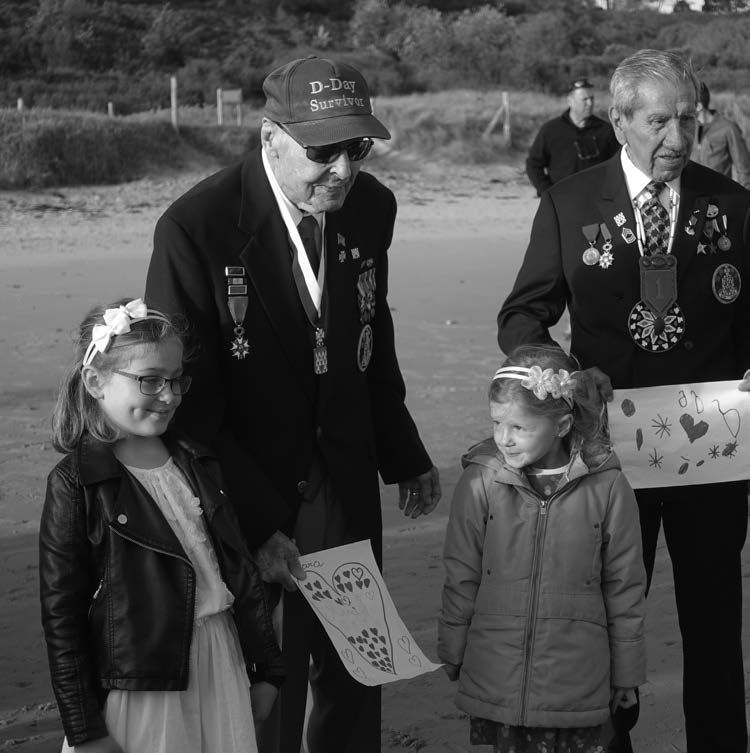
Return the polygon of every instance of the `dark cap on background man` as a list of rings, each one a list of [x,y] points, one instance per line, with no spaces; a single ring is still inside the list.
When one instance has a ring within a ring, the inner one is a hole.
[[[264,116],[282,125],[293,137],[306,146],[321,146],[365,137],[387,139],[391,137],[384,125],[373,116],[368,87],[362,74],[350,65],[312,56],[294,60],[272,71],[264,80],[263,87],[266,98]]]
[[[593,84],[585,77],[580,77],[573,80],[570,85],[569,90],[571,92],[575,91],[576,89],[593,88]]]

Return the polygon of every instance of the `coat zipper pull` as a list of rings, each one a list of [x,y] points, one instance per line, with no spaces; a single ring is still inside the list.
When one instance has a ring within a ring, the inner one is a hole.
[[[547,500],[545,499],[540,499],[541,514],[546,516],[547,512]]]

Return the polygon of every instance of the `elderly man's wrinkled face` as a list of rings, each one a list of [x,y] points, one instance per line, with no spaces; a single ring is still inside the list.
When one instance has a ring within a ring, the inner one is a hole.
[[[694,89],[686,83],[676,88],[668,83],[660,81],[650,81],[640,87],[635,109],[631,117],[627,118],[613,107],[609,112],[619,143],[626,145],[628,155],[637,167],[655,180],[667,182],[679,176],[689,159],[695,135],[696,125],[696,98]]]
[[[274,122],[264,120],[261,130],[261,138],[275,176],[283,192],[292,203],[302,210],[310,213],[331,212],[340,209],[361,167],[361,162],[350,160],[346,151],[342,151],[333,161],[327,164],[321,164],[308,159],[304,148]]]

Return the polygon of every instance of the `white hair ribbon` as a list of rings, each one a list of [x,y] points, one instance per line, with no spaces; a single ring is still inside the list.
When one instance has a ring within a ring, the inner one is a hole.
[[[97,353],[105,353],[110,346],[112,337],[129,332],[131,328],[131,322],[152,319],[156,319],[168,322],[169,320],[160,312],[148,309],[143,300],[139,298],[119,307],[106,309],[103,315],[104,324],[96,324],[92,330],[92,340],[87,349],[83,361],[83,366],[90,365]]]
[[[557,372],[550,368],[542,370],[537,364],[530,367],[514,366],[502,367],[496,371],[493,380],[501,378],[508,378],[520,380],[523,387],[530,389],[539,400],[544,400],[549,395],[556,399],[563,399],[572,409],[573,405],[573,397],[576,381],[567,370],[561,369]]]

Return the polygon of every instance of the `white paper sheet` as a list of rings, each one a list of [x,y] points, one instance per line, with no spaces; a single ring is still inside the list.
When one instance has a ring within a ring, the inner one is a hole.
[[[608,406],[611,439],[629,482],[635,488],[687,485],[750,479],[750,455],[747,438],[750,427],[750,393],[737,390],[739,380],[711,382],[622,390],[615,390],[613,400]]]
[[[300,561],[307,575],[307,579],[297,582],[301,592],[316,613],[350,674],[362,684],[372,686],[413,677],[435,670],[442,665],[430,662],[419,648],[398,614],[375,561],[369,539],[300,557]]]

